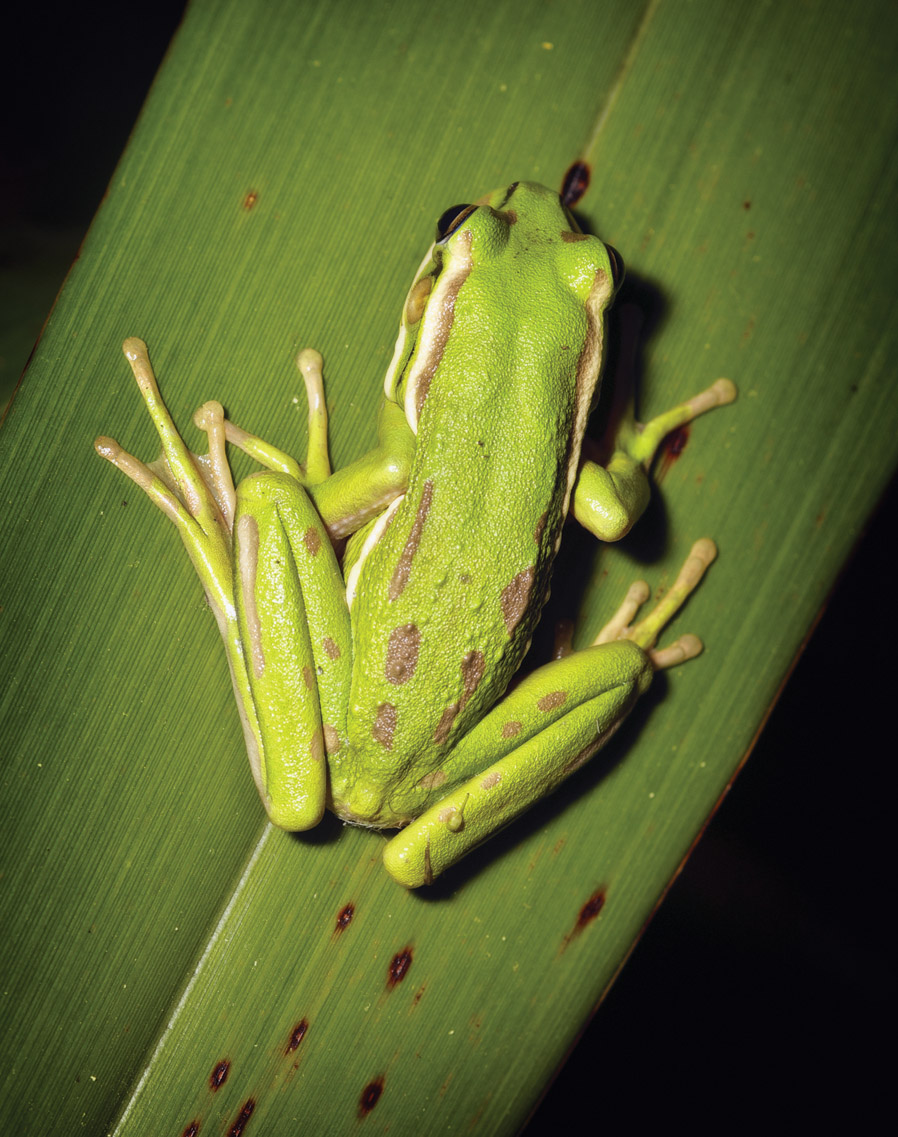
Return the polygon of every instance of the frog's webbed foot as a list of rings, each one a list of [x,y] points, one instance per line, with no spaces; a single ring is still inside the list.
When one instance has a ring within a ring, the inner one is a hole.
[[[674,583],[659,600],[653,609],[640,620],[634,623],[639,610],[652,594],[646,581],[637,581],[632,584],[618,609],[593,640],[593,646],[623,640],[631,640],[647,653],[655,670],[668,668],[696,657],[703,649],[702,642],[693,634],[683,634],[673,644],[661,649],[655,649],[655,644],[662,630],[683,605],[690,594],[699,584],[705,572],[717,555],[717,548],[712,540],[705,538],[695,542]]]

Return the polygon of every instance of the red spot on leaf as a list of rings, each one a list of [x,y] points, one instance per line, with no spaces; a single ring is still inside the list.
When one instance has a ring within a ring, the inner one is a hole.
[[[341,934],[350,925],[355,913],[355,909],[353,903],[347,903],[344,907],[338,914],[334,930],[334,936]]]
[[[580,909],[575,923],[573,927],[564,938],[560,950],[564,951],[574,938],[580,935],[587,926],[598,917],[604,906],[607,894],[604,885],[593,893]]]
[[[286,1056],[296,1051],[303,1040],[308,1029],[309,1024],[307,1019],[303,1019],[295,1025],[292,1031],[287,1045],[285,1051]]]
[[[258,193],[251,189],[246,195],[243,202],[243,208],[248,211],[252,210],[258,200]]]
[[[388,968],[388,976],[387,983],[388,989],[392,990],[396,985],[404,979],[412,963],[412,947],[409,945],[393,957]]]
[[[672,465],[682,454],[688,442],[690,434],[689,424],[684,424],[667,435],[661,446],[661,457],[656,472],[656,481],[662,480]]]
[[[228,1132],[228,1137],[241,1137],[245,1130],[246,1125],[254,1111],[256,1103],[253,1099],[247,1099],[240,1111],[231,1128]]]
[[[379,1076],[365,1086],[359,1099],[358,1116],[361,1118],[365,1117],[375,1107],[379,1100],[384,1088],[384,1076]]]
[[[564,205],[571,209],[583,197],[590,183],[591,172],[589,166],[581,161],[577,161],[570,166],[563,179],[561,192],[560,196]]]
[[[231,1064],[229,1060],[222,1060],[215,1066],[210,1075],[209,1080],[210,1089],[214,1092],[218,1090],[226,1081],[229,1074]]]

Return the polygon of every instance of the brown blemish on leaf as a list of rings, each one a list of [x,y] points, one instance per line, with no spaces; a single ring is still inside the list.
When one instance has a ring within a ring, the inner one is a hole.
[[[421,789],[428,790],[436,788],[444,784],[447,780],[447,775],[441,768],[425,775],[419,780],[418,784]]]
[[[313,761],[322,763],[325,753],[323,728],[316,727],[310,740],[310,755]]]
[[[568,696],[566,691],[555,691],[544,696],[538,700],[537,706],[540,711],[544,713],[551,711],[562,705],[566,702]]]
[[[607,891],[603,885],[593,893],[580,909],[576,922],[573,927],[563,939],[560,950],[564,951],[574,938],[580,935],[587,926],[598,917],[603,908],[606,901]]]
[[[520,721],[512,720],[504,723],[502,730],[502,738],[509,738],[517,736],[520,732],[522,728],[522,724]]]
[[[250,211],[253,209],[257,202],[259,197],[258,192],[254,190],[249,190],[245,196],[242,205],[243,209]]]
[[[296,1051],[302,1042],[308,1030],[309,1024],[307,1019],[303,1018],[293,1027],[284,1052],[286,1057]]]
[[[535,573],[535,567],[531,566],[517,574],[505,587],[502,592],[500,601],[504,620],[509,637],[513,635],[514,631],[527,609],[533,585]]]
[[[407,682],[414,674],[418,660],[420,644],[420,632],[415,624],[407,624],[395,628],[389,637],[384,671],[386,679],[394,685],[399,686]]]
[[[359,1099],[358,1112],[358,1118],[364,1118],[375,1107],[381,1096],[384,1088],[385,1080],[382,1075],[370,1082],[365,1086]]]
[[[322,542],[320,534],[315,526],[310,526],[305,532],[303,536],[303,540],[308,553],[313,558],[317,555],[320,550]]]
[[[355,909],[353,903],[347,903],[338,914],[334,930],[334,936],[342,934],[352,921],[355,913]]]
[[[197,1137],[200,1127],[200,1122],[197,1120],[192,1120],[183,1131],[181,1137]]]
[[[586,192],[590,184],[591,172],[589,165],[581,160],[574,161],[566,172],[562,180],[561,199],[564,205],[569,208],[573,208]]]
[[[547,514],[545,511],[539,519],[536,527],[534,531],[534,542],[538,545],[540,544],[547,520]]]
[[[482,789],[487,790],[491,789],[501,782],[502,774],[498,771],[493,771],[485,775],[481,780],[480,785]]]
[[[372,728],[372,737],[387,749],[391,749],[397,721],[397,711],[395,705],[384,703],[379,706],[376,718]]]
[[[340,658],[341,652],[339,647],[332,638],[326,636],[323,642],[324,649],[329,658],[333,660]]]
[[[314,685],[313,676],[311,670],[308,666],[303,666],[302,671],[303,682],[307,689],[312,690]]]
[[[254,1099],[249,1098],[243,1105],[234,1123],[228,1133],[228,1137],[240,1137],[244,1132],[246,1125],[254,1111],[256,1106]]]
[[[560,234],[562,241],[566,243],[573,243],[585,240],[587,235],[569,230],[562,230]]]
[[[337,729],[330,724],[324,722],[323,727],[323,732],[326,752],[329,754],[335,754],[339,752],[342,744]]]
[[[398,598],[407,585],[413,560],[420,542],[426,518],[431,506],[433,493],[433,484],[432,479],[428,479],[424,484],[415,519],[403,550],[400,556],[390,582],[388,594],[391,601]]]
[[[404,979],[412,963],[412,946],[409,945],[393,956],[388,969],[387,982],[387,990],[391,990]]]
[[[218,1090],[226,1081],[229,1073],[231,1064],[229,1060],[225,1059],[216,1064],[209,1077],[209,1087],[214,1092]]]

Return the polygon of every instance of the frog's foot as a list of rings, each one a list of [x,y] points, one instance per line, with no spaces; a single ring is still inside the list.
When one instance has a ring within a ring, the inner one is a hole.
[[[648,472],[660,444],[670,432],[715,408],[731,402],[736,398],[736,387],[730,380],[721,378],[699,394],[643,424],[635,421],[631,399],[610,447],[612,453],[605,466],[588,459],[582,462],[574,488],[572,509],[578,521],[603,541],[618,541],[626,534],[645,509],[649,499]]]
[[[656,650],[654,646],[662,630],[679,610],[697,586],[717,554],[716,545],[706,537],[694,544],[673,585],[661,598],[650,612],[637,622],[633,622],[641,606],[648,600],[651,593],[647,582],[638,581],[631,585],[619,608],[594,639],[593,646],[623,640],[630,640],[642,648],[648,655],[655,670],[668,668],[696,657],[704,648],[697,636],[689,634],[682,635],[672,645]]]
[[[726,378],[719,378],[707,388],[680,404],[644,423],[632,422],[630,429],[624,428],[620,440],[623,449],[647,471],[663,439],[673,431],[715,408],[731,403],[737,398],[737,389],[734,383]]]
[[[264,467],[270,470],[287,474],[305,487],[325,481],[331,472],[327,440],[328,421],[322,373],[323,359],[315,349],[307,348],[300,352],[296,360],[296,365],[304,380],[308,405],[308,444],[306,462],[302,465],[284,451],[224,418],[219,403],[207,403],[194,414],[194,424],[209,435],[211,456],[213,447],[213,432],[221,431],[221,449],[225,439],[242,450]]]
[[[145,343],[136,337],[125,339],[122,347],[162,444],[162,462],[151,467],[126,451],[113,439],[101,436],[95,440],[95,449],[141,488],[176,525],[213,605],[220,609],[230,606],[230,571],[228,562],[235,501],[235,490],[226,459],[220,430],[209,427],[210,451],[209,456],[198,456],[187,447],[160,395]],[[219,405],[216,413],[219,421],[223,416]]]

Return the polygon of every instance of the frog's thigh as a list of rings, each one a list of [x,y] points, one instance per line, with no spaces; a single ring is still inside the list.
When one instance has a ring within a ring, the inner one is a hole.
[[[234,536],[235,577],[239,626],[252,698],[259,723],[260,742],[259,769],[254,773],[271,820],[286,829],[306,829],[318,823],[324,810],[327,775],[326,752],[339,750],[351,662],[349,619],[342,579],[333,550],[320,518],[304,490],[288,474],[268,473],[249,477],[238,488]]]
[[[410,824],[385,847],[384,858],[388,871],[401,883],[412,888],[428,882],[555,787],[601,747],[652,680],[653,668],[646,654],[632,642],[622,641],[579,651],[534,672],[494,708],[456,748],[446,771],[449,780],[474,769],[479,771]]]

